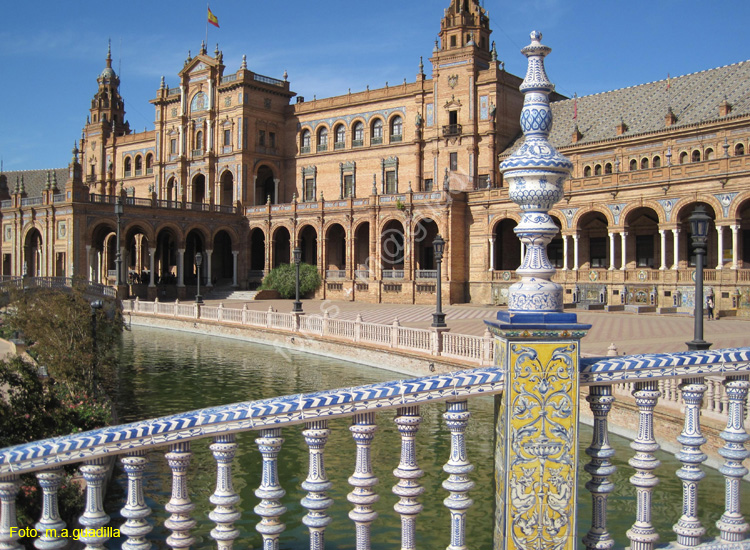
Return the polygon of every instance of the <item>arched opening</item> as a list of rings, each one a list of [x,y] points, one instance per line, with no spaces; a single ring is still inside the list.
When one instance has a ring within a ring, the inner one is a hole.
[[[629,258],[634,268],[655,268],[657,260],[661,255],[658,222],[658,214],[650,207],[641,207],[633,210],[628,214],[625,223],[627,228],[626,247],[626,259]]]
[[[655,168],[660,168],[661,166],[661,160],[660,156],[655,156],[652,161],[652,167]]]
[[[736,156],[743,156],[745,153],[745,149],[744,144],[740,143],[739,143],[735,145],[734,154]]]
[[[43,264],[42,257],[42,238],[41,234],[36,228],[32,228],[26,235],[24,242],[23,274],[32,277],[41,277]]]
[[[177,194],[175,178],[171,177],[167,182],[165,192],[165,198],[170,204],[177,201]]]
[[[364,142],[364,125],[360,120],[354,123],[352,131],[353,132],[352,139],[352,147],[359,147],[363,146]]]
[[[607,220],[603,213],[595,212],[588,212],[582,216],[578,224],[579,244],[579,267],[584,268],[609,268],[608,245]]]
[[[494,264],[493,269],[504,271],[515,270],[521,265],[521,243],[514,231],[517,224],[513,219],[504,219],[495,225],[494,230]]]
[[[602,174],[602,167],[600,164],[597,164],[596,166],[595,164],[594,173],[597,177],[598,176]]]
[[[712,206],[703,202],[694,202],[684,205],[677,214],[677,221],[680,232],[680,258],[683,259],[687,258],[687,266],[681,263],[681,267],[695,267],[696,263],[696,257],[692,243],[692,238],[691,225],[689,219],[695,209],[699,205],[703,205],[707,214],[711,219],[708,230],[708,241],[704,258],[704,269],[713,269],[717,264],[719,256],[717,249],[717,235],[715,223],[716,214]],[[684,240],[681,235],[685,236]]]
[[[562,236],[560,231],[562,227],[561,221],[556,216],[550,216],[553,221],[556,225],[558,229],[558,233],[551,240],[547,247],[547,252],[551,265],[556,268],[562,268],[564,264],[564,246]]]
[[[687,161],[688,153],[683,151],[683,152],[680,153],[679,158],[679,163],[681,164],[685,164]]]
[[[591,166],[585,166],[584,169],[583,173],[584,177],[590,177],[591,175]]]
[[[705,151],[704,156],[704,160],[713,160],[714,158],[714,150],[711,148],[707,148]]]
[[[372,122],[371,133],[371,145],[383,144],[383,122],[381,118],[377,118]]]
[[[184,266],[184,283],[187,285],[196,285],[198,278],[198,269],[196,263],[196,255],[199,251],[202,256],[202,264],[200,270],[201,286],[204,286],[207,280],[207,267],[208,261],[205,244],[205,240],[203,235],[199,230],[193,229],[187,235],[185,241],[185,250],[183,268]]]
[[[322,126],[317,134],[317,152],[324,152],[328,150],[328,128]]]
[[[142,168],[143,170],[142,161],[142,157],[138,154],[135,158],[135,175],[138,176],[142,175]]]
[[[130,177],[132,174],[132,161],[130,157],[126,157],[124,160],[124,177]]]
[[[635,159],[631,159],[629,165],[629,169],[630,171],[634,171],[637,170],[638,164],[636,160]]]
[[[266,259],[266,243],[265,234],[262,229],[256,227],[251,230],[250,235],[250,279],[262,279],[266,267],[265,263]]]
[[[108,284],[108,268],[114,269],[114,253],[115,249],[114,242],[114,227],[107,224],[101,224],[93,230],[91,239],[92,243],[91,254],[88,259],[90,270],[88,277],[90,281],[104,284]]]
[[[301,250],[301,261],[311,265],[317,266],[318,262],[318,237],[317,232],[314,227],[310,225],[305,225],[298,234],[298,245]]]
[[[234,186],[234,181],[232,171],[227,170],[222,173],[220,180],[220,204],[223,206],[233,206]]]
[[[283,264],[287,264],[292,262],[291,257],[290,234],[286,227],[280,226],[274,231],[272,239],[273,243],[273,268]]]
[[[338,124],[335,128],[335,136],[334,149],[341,149],[345,148],[346,144],[346,130],[344,124]]]
[[[136,285],[148,284],[150,279],[149,250],[149,242],[144,230],[138,226],[130,227],[125,236],[125,256],[123,260],[126,270],[126,281],[131,284]]]
[[[363,222],[358,225],[354,233],[354,253],[355,277],[359,279],[367,279],[371,277],[370,268],[370,222]]]
[[[233,283],[234,267],[234,258],[232,252],[232,241],[231,237],[227,231],[221,230],[215,235],[213,243],[213,249],[211,261],[211,272],[207,273],[210,283],[214,285],[227,285]]]
[[[149,175],[153,173],[153,154],[150,153],[146,155],[146,174]]]
[[[191,202],[195,205],[201,205],[205,202],[206,196],[206,180],[204,174],[197,174],[192,181],[192,193]]]
[[[605,174],[612,174],[612,164],[610,163],[606,163],[605,166]]]
[[[301,132],[300,138],[300,153],[302,154],[306,153],[310,153],[311,147],[311,134],[310,130],[306,129]]]
[[[338,224],[332,224],[328,229],[326,233],[325,248],[325,260],[326,278],[346,278],[346,231],[342,225]]]
[[[641,159],[641,161],[640,165],[641,169],[648,169],[649,165],[649,159],[646,157],[645,157]]]
[[[404,228],[401,222],[397,220],[390,220],[384,226],[380,237],[381,249],[381,264],[383,272],[383,278],[403,278],[403,274],[405,254]]]
[[[195,141],[195,146],[196,152],[202,152],[203,150],[204,141],[203,136],[203,132],[199,130],[199,131],[196,132]]]
[[[403,133],[403,121],[401,116],[397,115],[392,118],[391,122],[390,141],[393,142],[398,142],[402,141]]]
[[[694,162],[700,162],[701,158],[701,154],[699,150],[694,150],[692,153],[691,157],[691,161]]]
[[[255,199],[254,204],[259,205],[265,204],[270,200],[271,204],[277,204],[279,201],[279,197],[276,197],[275,188],[274,175],[272,170],[269,166],[264,164],[258,167],[255,185]]]
[[[158,233],[156,238],[157,246],[155,262],[155,268],[157,279],[156,284],[174,286],[177,282],[177,238],[173,231],[169,229],[163,229]]]
[[[433,241],[439,232],[437,223],[433,220],[429,218],[424,218],[417,223],[414,229],[415,264],[415,278],[437,278]]]
[[[739,240],[737,247],[738,253],[737,266],[741,269],[746,269],[750,268],[750,200],[746,200],[739,208],[739,222],[740,228],[737,235]]]

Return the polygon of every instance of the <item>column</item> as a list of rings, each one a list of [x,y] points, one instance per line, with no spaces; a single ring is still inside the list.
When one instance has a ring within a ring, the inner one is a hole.
[[[489,256],[489,267],[488,271],[492,272],[494,270],[495,262],[495,239],[492,235],[489,239],[489,245],[490,249]]]
[[[278,178],[274,178],[274,203],[278,204],[281,202],[279,198],[279,187],[280,179]]]
[[[672,269],[677,271],[679,267],[679,228],[674,228],[676,229],[672,229],[673,237],[673,251],[674,261]]]
[[[233,261],[233,284],[232,282],[233,287],[237,287],[238,285],[238,257],[239,251],[232,251]]]
[[[609,245],[610,251],[609,258],[610,256],[609,263],[609,270],[615,270],[615,245],[614,238],[615,234],[612,232],[608,232],[609,240]]]
[[[661,258],[660,265],[660,270],[667,270],[666,263],[666,230],[659,229],[660,239],[660,254]]]
[[[153,248],[149,247],[149,266],[150,272],[149,270],[150,275],[149,280],[149,287],[156,287],[155,258],[157,249],[155,247]]]
[[[627,242],[626,238],[628,233],[624,231],[620,233],[621,239],[621,265],[620,270],[626,270],[627,264],[626,256],[627,248]]]
[[[257,175],[254,175],[253,178],[252,199],[252,205],[256,205],[257,204],[256,193],[257,179]]]
[[[178,259],[177,272],[178,282],[177,287],[184,287],[184,259],[185,249],[178,249]]]
[[[87,280],[90,282],[94,282],[93,275],[91,257],[91,253],[92,249],[91,245],[85,245],[86,253],[86,266]]]
[[[732,233],[732,246],[733,254],[732,265],[731,269],[735,270],[739,268],[739,248],[738,235],[740,226],[736,224],[730,226]]]
[[[720,271],[723,267],[723,249],[724,245],[723,240],[723,226],[718,226],[717,224],[716,228],[717,234],[717,256],[718,256],[716,269]]]
[[[568,235],[562,235],[563,243],[563,265],[562,270],[567,272],[568,268]]]
[[[205,285],[207,288],[213,286],[212,281],[212,256],[213,250],[208,250],[207,248],[206,253],[207,263],[205,273],[205,277],[206,281]]]
[[[574,247],[574,263],[573,270],[576,271],[579,269],[579,237],[578,233],[573,235]]]

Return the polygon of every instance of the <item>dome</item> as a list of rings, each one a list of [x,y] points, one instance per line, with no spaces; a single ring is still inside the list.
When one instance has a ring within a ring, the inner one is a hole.
[[[101,73],[100,75],[100,79],[112,79],[116,78],[116,74],[114,70],[110,67],[106,67]]]

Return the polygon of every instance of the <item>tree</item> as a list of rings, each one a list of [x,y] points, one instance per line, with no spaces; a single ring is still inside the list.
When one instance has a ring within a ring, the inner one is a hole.
[[[291,298],[295,296],[296,286],[296,265],[288,264],[283,264],[270,271],[263,281],[260,289],[270,289],[278,291],[282,298]],[[316,267],[310,264],[300,263],[300,294],[303,295],[316,290],[321,285],[321,279]]]

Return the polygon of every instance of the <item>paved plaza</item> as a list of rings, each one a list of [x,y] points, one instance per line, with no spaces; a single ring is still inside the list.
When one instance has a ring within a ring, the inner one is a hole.
[[[629,354],[686,351],[685,342],[692,340],[694,322],[692,316],[682,315],[635,314],[579,311],[578,316],[579,322],[593,325],[590,332],[582,341],[582,353],[586,355],[604,355],[611,343],[615,343],[619,354]],[[391,323],[397,318],[402,326],[428,328],[432,321],[433,306],[380,304],[338,301],[302,300],[305,314],[322,314],[327,310],[331,318],[354,320],[359,312],[365,322],[386,324]],[[718,320],[704,322],[704,339],[712,343],[712,349],[750,345],[750,319],[726,317]],[[483,335],[485,328],[484,319],[494,319],[499,307],[489,306],[456,305],[444,307],[446,322],[451,331],[462,334]],[[254,301],[222,301],[225,307],[242,307],[246,302],[248,309],[266,310],[270,307],[279,312],[291,312],[293,300],[258,300]],[[217,305],[219,301],[206,300],[207,305]]]

